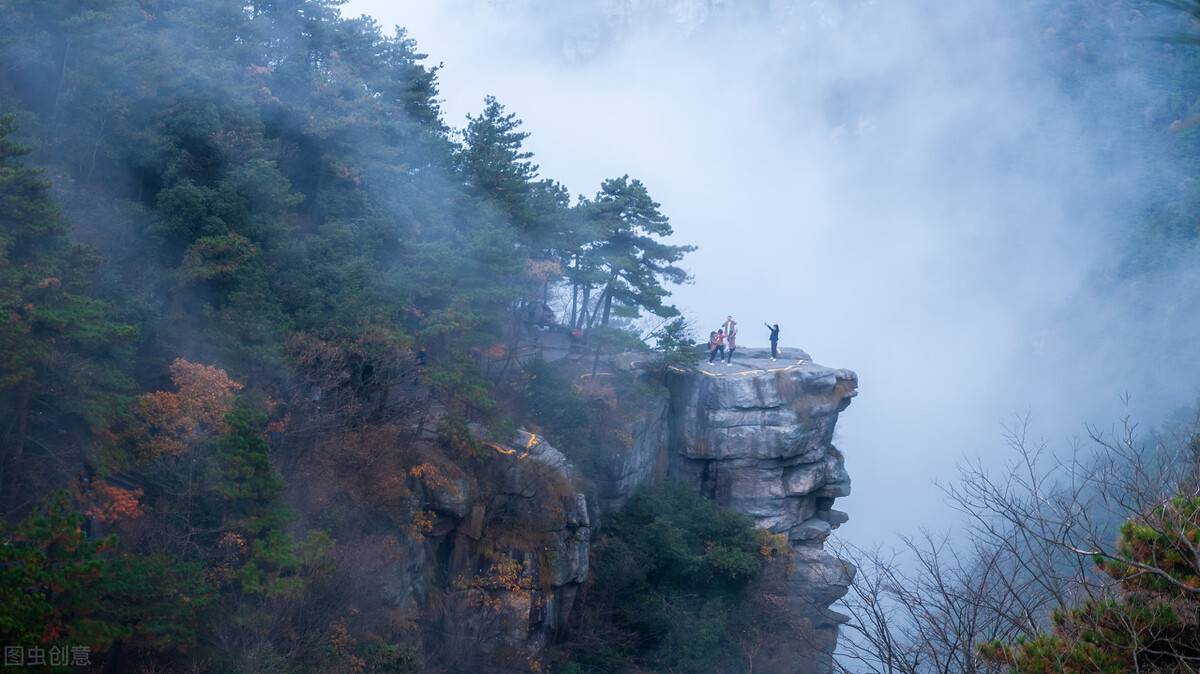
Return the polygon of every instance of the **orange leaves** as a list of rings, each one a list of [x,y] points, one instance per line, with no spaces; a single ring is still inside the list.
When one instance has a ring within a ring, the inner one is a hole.
[[[433,530],[436,518],[436,513],[425,510],[417,510],[412,513],[408,534],[415,540],[423,540],[424,536],[430,534]]]
[[[508,554],[500,553],[493,558],[487,571],[468,579],[464,575],[457,578],[454,584],[457,589],[469,591],[471,606],[486,608],[491,611],[498,612],[504,608],[507,602],[504,595],[508,595],[509,599],[528,600],[532,597],[532,584],[531,577],[524,565]]]
[[[451,498],[459,498],[462,494],[461,488],[447,477],[441,468],[431,462],[422,462],[408,469],[408,475],[421,483],[426,500],[443,501],[448,494]],[[416,540],[420,540],[433,531],[437,516],[436,512],[417,508],[411,514],[408,529],[409,536]]]
[[[339,619],[330,625],[329,632],[329,645],[333,652],[344,659],[347,671],[358,673],[366,671],[367,667],[367,661],[351,651],[358,642],[352,635],[349,628],[343,619]]]
[[[177,455],[185,452],[189,443],[228,431],[225,418],[232,408],[236,393],[243,386],[232,380],[225,371],[215,367],[191,362],[181,358],[175,360],[170,367],[173,382],[177,388],[176,392],[161,391],[144,394],[136,399],[134,412],[142,423],[138,433],[137,451],[144,458],[151,459],[166,455]]]
[[[341,161],[333,160],[330,165],[336,175],[341,179],[351,182],[357,186],[361,186],[363,181],[361,174],[355,169]]]
[[[129,490],[109,484],[102,480],[97,480],[92,483],[91,492],[85,496],[85,515],[103,524],[109,524],[124,520],[136,519],[144,514],[142,510],[140,500],[143,494],[143,489]]]
[[[234,532],[224,532],[218,542],[218,548],[224,552],[229,557],[239,558],[245,555],[249,548],[248,542],[244,536]]]
[[[423,481],[426,486],[433,489],[443,489],[455,495],[460,493],[458,487],[451,482],[436,465],[428,462],[423,462],[409,469],[409,475]]]
[[[761,558],[768,561],[780,558],[790,560],[793,554],[786,533],[773,533],[765,529],[757,529],[756,534],[758,538],[759,547],[758,552]]]
[[[179,390],[177,394],[182,410],[191,424],[199,429],[205,427],[221,434],[226,431],[225,417],[231,409],[237,390],[241,389],[242,385],[230,379],[226,372],[218,368],[190,362],[181,358],[175,360],[171,366],[172,380]]]
[[[560,263],[554,260],[537,260],[531,259],[526,261],[526,266],[523,271],[523,275],[526,279],[538,282],[544,282],[562,277],[563,273]]]
[[[290,413],[286,413],[282,418],[269,422],[265,430],[269,434],[282,433],[286,431],[290,423],[291,419]]]
[[[329,641],[331,646],[340,653],[348,650],[354,645],[355,641],[351,635],[349,630],[344,621],[340,620],[330,625],[330,630]]]
[[[177,394],[168,392],[154,392],[139,396],[135,403],[135,412],[151,432],[149,437],[139,445],[139,452],[150,457],[182,454],[186,448],[183,438],[191,429],[192,424],[183,413],[181,402]]]

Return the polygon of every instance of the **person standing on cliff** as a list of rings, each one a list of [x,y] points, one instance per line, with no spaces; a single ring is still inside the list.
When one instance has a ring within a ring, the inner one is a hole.
[[[777,323],[773,325],[765,324],[770,332],[769,338],[771,349],[771,360],[773,361],[777,359],[778,353],[778,345],[780,329]]]
[[[708,344],[708,349],[709,357],[708,362],[712,363],[715,356],[716,351],[717,339],[717,334],[715,330],[710,333],[710,338]]]
[[[729,319],[732,326],[727,334],[727,347],[726,364],[727,366],[731,365],[732,358],[736,347],[736,338],[737,332],[736,327],[736,323]]]
[[[725,339],[726,337],[723,329],[719,329],[716,334],[713,349],[710,353],[710,357],[709,362],[712,363],[715,357],[718,362],[724,360],[725,344]]]
[[[726,320],[720,327],[725,330],[726,335],[730,335],[736,333],[736,327],[737,323],[730,314]]]

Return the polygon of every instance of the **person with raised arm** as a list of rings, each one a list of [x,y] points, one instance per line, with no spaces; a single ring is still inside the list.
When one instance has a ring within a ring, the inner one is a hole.
[[[771,360],[773,361],[777,359],[778,355],[778,345],[780,329],[778,323],[772,324],[774,325],[764,323],[770,332],[769,338],[771,350]]]

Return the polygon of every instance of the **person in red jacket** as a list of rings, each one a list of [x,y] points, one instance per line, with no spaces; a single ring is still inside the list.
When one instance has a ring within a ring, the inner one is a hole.
[[[719,361],[724,360],[725,344],[725,333],[722,328],[715,333],[715,342],[710,343],[711,348],[710,353],[709,363],[713,363],[714,357]]]

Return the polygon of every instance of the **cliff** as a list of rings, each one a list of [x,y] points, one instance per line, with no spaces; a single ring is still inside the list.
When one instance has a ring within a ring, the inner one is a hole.
[[[635,376],[604,375],[616,388],[618,403],[610,418],[617,444],[595,448],[588,464],[576,466],[546,438],[521,431],[508,445],[490,445],[489,470],[475,481],[425,493],[423,507],[438,517],[427,541],[412,551],[393,605],[411,601],[428,609],[430,567],[443,579],[433,635],[445,645],[446,664],[456,671],[470,671],[487,663],[496,671],[521,671],[522,663],[541,663],[548,645],[566,628],[580,589],[588,579],[590,550],[607,514],[621,507],[639,486],[667,479],[691,487],[722,505],[749,516],[760,527],[785,536],[792,555],[785,578],[773,578],[774,590],[803,625],[782,624],[764,627],[772,644],[755,660],[755,671],[794,674],[825,674],[832,671],[832,655],[842,617],[828,607],[845,593],[855,570],[823,549],[829,532],[847,520],[846,514],[832,508],[837,497],[849,494],[850,483],[841,454],[832,443],[837,418],[856,394],[857,378],[853,372],[816,365],[802,350],[784,350],[775,362],[763,350],[740,351],[733,365],[703,363],[694,367],[643,370],[637,356],[622,357],[607,365]],[[590,371],[592,360],[563,357],[555,365],[573,378]]]
[[[670,396],[668,422],[669,476],[754,519],[759,526],[787,536],[794,555],[794,571],[789,581],[788,599],[810,624],[810,631],[797,640],[794,649],[778,658],[778,667],[765,670],[810,673],[831,672],[831,656],[843,617],[828,607],[845,593],[855,569],[822,549],[829,532],[849,519],[846,514],[832,508],[837,497],[850,494],[850,482],[841,453],[832,443],[837,418],[857,393],[857,376],[852,371],[815,365],[804,351],[785,349],[774,362],[765,351],[749,349],[739,352],[733,366],[706,363],[691,369],[671,369],[666,380]]]

